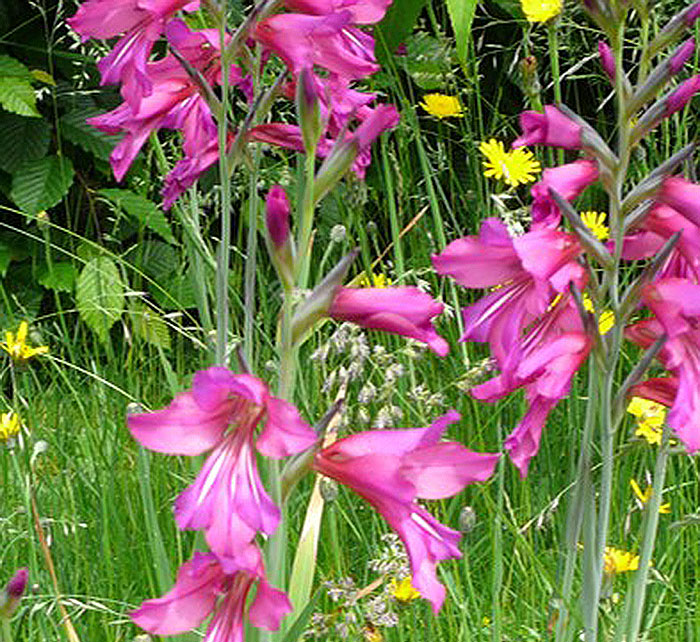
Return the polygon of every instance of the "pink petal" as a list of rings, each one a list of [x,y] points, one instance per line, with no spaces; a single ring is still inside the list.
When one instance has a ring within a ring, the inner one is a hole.
[[[268,397],[265,405],[267,414],[267,420],[264,428],[256,442],[256,446],[259,452],[266,456],[278,459],[304,451],[316,443],[317,437],[312,428],[301,418],[297,409],[294,405],[284,400],[273,397]]]
[[[251,623],[255,626],[270,631],[277,631],[280,625],[281,619],[292,612],[292,605],[285,592],[272,587],[263,577],[258,584],[257,591],[255,598],[249,609],[248,616]]]

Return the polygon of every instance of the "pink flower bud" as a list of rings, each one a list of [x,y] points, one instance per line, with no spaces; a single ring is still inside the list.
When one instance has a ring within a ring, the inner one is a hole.
[[[616,74],[616,69],[614,55],[610,46],[604,41],[599,41],[598,45],[598,49],[603,69],[610,79],[614,81]]]
[[[664,117],[668,117],[680,110],[687,104],[700,89],[700,75],[696,75],[681,83],[678,88],[667,96],[665,108]]]
[[[267,195],[266,202],[266,220],[267,230],[270,238],[275,247],[279,248],[283,246],[289,237],[289,221],[290,207],[286,192],[281,186],[277,185],[271,187]]]
[[[669,69],[672,75],[676,75],[693,54],[695,49],[695,41],[691,38],[678,47],[670,58],[669,65]]]
[[[26,588],[28,577],[28,569],[25,567],[16,571],[14,575],[9,581],[2,592],[0,592],[0,617],[4,618],[8,618],[12,617]]]
[[[524,134],[513,142],[512,147],[516,148],[529,145],[540,145],[560,147],[567,149],[579,149],[581,145],[581,126],[566,116],[553,105],[546,105],[543,113],[535,111],[525,111],[520,116],[520,123]]]

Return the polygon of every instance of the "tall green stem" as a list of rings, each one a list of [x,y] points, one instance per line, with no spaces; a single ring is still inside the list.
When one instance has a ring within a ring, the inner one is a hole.
[[[560,70],[557,20],[550,21],[547,25],[548,31],[548,45],[550,57],[550,65],[552,73],[555,102],[558,104],[562,102],[561,81]],[[564,163],[564,150],[560,148],[557,152],[557,160],[560,165]]]
[[[2,642],[12,642],[12,638],[10,626],[9,619],[5,618],[0,618],[1,626],[2,638]]]
[[[226,366],[226,361],[229,321],[229,299],[228,292],[230,253],[231,213],[230,180],[229,161],[227,153],[228,123],[228,111],[229,63],[226,46],[226,11],[223,10],[219,26],[220,44],[222,55],[221,63],[222,85],[221,111],[218,122],[219,168],[221,187],[221,236],[217,260],[216,283],[216,329],[217,327],[215,358],[217,364]]]

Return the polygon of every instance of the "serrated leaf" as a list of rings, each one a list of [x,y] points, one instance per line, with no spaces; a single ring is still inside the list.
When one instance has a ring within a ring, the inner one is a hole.
[[[0,76],[0,105],[7,111],[20,115],[30,117],[41,117],[36,107],[36,96],[33,88],[30,82],[14,77],[4,77]]]
[[[123,313],[125,304],[124,287],[118,268],[114,261],[108,257],[98,257],[90,261],[85,265],[78,278],[76,285],[76,299],[78,311],[81,318],[97,335],[103,343],[107,341],[110,329]]]
[[[408,54],[406,60],[406,67],[409,74],[415,83],[424,90],[429,91],[444,87],[446,78],[450,73],[450,51],[446,44],[435,38],[424,33],[420,33],[408,39],[407,46]]]
[[[23,63],[12,57],[4,54],[0,56],[0,78],[17,78],[30,81],[32,77],[28,68]]]
[[[135,335],[150,344],[168,350],[171,348],[171,342],[169,330],[167,324],[161,316],[155,311],[140,303],[135,303],[131,308],[130,313],[132,329]]]
[[[169,279],[165,282],[148,284],[148,290],[155,300],[161,309],[168,311],[188,309],[196,307],[196,300],[191,280],[187,275],[180,275]]]
[[[3,112],[0,115],[0,155],[0,168],[11,174],[15,173],[20,165],[25,161],[36,160],[45,156],[49,148],[51,133],[51,129],[48,123],[42,119],[30,118]]]
[[[61,136],[70,142],[80,147],[86,151],[103,160],[109,160],[110,155],[119,139],[118,137],[109,135],[96,129],[87,123],[86,119],[99,113],[96,109],[88,112],[81,110],[74,110],[63,115],[59,120]]]
[[[131,254],[140,259],[140,263],[136,266],[142,271],[156,281],[162,283],[169,281],[181,263],[181,257],[177,250],[172,246],[161,241],[154,240],[152,241],[146,241],[138,246]]]
[[[71,263],[65,261],[59,262],[53,264],[50,271],[47,265],[42,265],[37,271],[37,281],[43,286],[48,289],[65,292],[72,292],[74,287],[77,275],[77,268]]]
[[[65,157],[51,156],[36,160],[23,162],[17,169],[13,176],[10,196],[20,209],[29,214],[34,215],[43,210],[47,210],[59,203],[68,192],[73,181],[74,172],[71,160]]]
[[[166,218],[161,208],[157,205],[143,196],[133,193],[128,190],[112,188],[113,189],[102,189],[99,193],[117,206],[120,207],[127,213],[171,243],[175,243],[175,239],[169,226]]]

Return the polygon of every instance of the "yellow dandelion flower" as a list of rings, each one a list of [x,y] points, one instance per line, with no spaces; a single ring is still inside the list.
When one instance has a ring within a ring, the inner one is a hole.
[[[441,119],[451,117],[464,117],[463,110],[457,97],[436,93],[425,95],[420,105],[425,111],[431,115]]]
[[[586,211],[581,213],[581,219],[586,226],[598,240],[603,241],[609,239],[609,228],[604,224],[607,216],[604,212]]]
[[[526,18],[531,23],[542,23],[547,22],[561,13],[563,4],[562,0],[521,0],[521,7]]]
[[[406,577],[398,581],[396,578],[392,578],[390,582],[390,593],[397,601],[406,603],[412,601],[421,597],[420,593],[414,587],[411,582],[411,577]]]
[[[533,182],[536,176],[541,170],[541,166],[532,153],[524,148],[520,148],[507,152],[502,142],[492,138],[487,142],[480,143],[479,150],[487,158],[482,162],[484,169],[484,176],[502,180],[511,187],[515,187]]]
[[[662,405],[656,402],[639,397],[633,397],[627,407],[627,411],[635,417],[637,421],[637,427],[634,435],[643,437],[651,445],[660,445],[662,439],[663,427],[666,415],[666,408]]]
[[[379,629],[370,624],[367,624],[363,632],[363,637],[366,642],[383,642],[383,637]]]
[[[18,415],[11,411],[0,414],[0,442],[5,441],[17,435],[20,430],[20,421]]]
[[[382,273],[377,274],[371,273],[371,279],[365,274],[360,278],[359,282],[359,286],[365,288],[388,288],[393,282]]]
[[[639,565],[639,556],[623,550],[612,547],[606,546],[604,556],[604,571],[606,575],[613,576],[619,573],[637,570]]]
[[[604,335],[610,331],[615,325],[615,316],[613,310],[605,310],[598,316],[598,327],[600,335]],[[587,293],[583,293],[583,305],[586,310],[594,314],[596,314],[595,308],[591,299]]]
[[[0,343],[0,347],[8,353],[14,361],[23,362],[35,356],[47,353],[50,349],[46,346],[42,346],[34,348],[28,346],[26,342],[28,330],[28,323],[22,320],[15,336],[10,330],[5,333],[5,343]]]
[[[652,494],[652,486],[648,484],[644,492],[642,492],[640,487],[636,480],[630,478],[630,485],[635,495],[641,503],[642,507],[646,506],[651,498]],[[670,503],[665,503],[660,505],[659,510],[660,514],[670,514]]]

